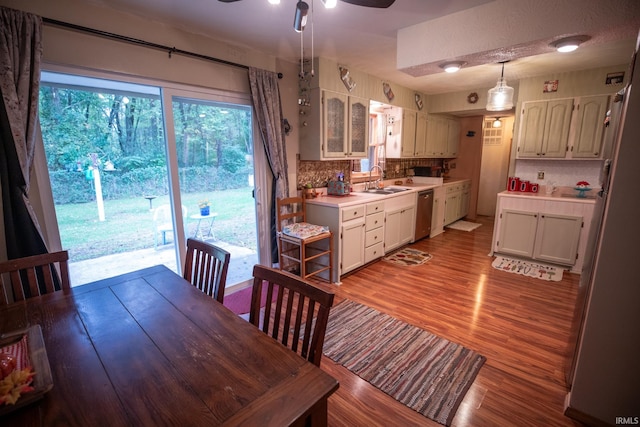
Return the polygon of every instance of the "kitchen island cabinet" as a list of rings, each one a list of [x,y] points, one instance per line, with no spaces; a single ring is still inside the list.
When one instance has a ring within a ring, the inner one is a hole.
[[[505,208],[500,214],[501,222],[500,238],[496,241],[497,252],[507,255],[511,255],[570,266],[575,263],[577,256],[577,251],[583,219],[582,217],[568,216],[537,212],[509,210]]]
[[[522,193],[505,191],[498,194],[494,231],[491,254],[497,253],[546,262],[570,268],[572,273],[580,273],[584,262],[587,238],[593,215],[595,200],[574,197],[570,190],[561,189],[552,195],[545,195],[537,193]]]

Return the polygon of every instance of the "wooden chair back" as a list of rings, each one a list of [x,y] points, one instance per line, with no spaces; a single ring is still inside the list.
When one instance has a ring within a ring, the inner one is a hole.
[[[228,269],[230,258],[230,253],[223,249],[209,243],[191,238],[187,239],[187,251],[183,276],[187,280],[207,295],[211,296],[221,303],[223,303]]]
[[[48,253],[5,261],[0,263],[0,282],[2,286],[0,294],[0,304],[5,304],[15,301],[21,301],[32,297],[70,288],[70,282],[68,266],[68,251],[58,251],[60,252]]]
[[[284,224],[306,222],[305,207],[305,199],[302,197],[289,197],[287,198],[277,199],[277,231],[281,233]]]
[[[317,366],[320,366],[322,351],[330,310],[333,304],[334,294],[299,277],[283,271],[260,265],[255,265],[253,271],[254,280],[252,294],[250,316],[249,321],[264,332]],[[263,285],[267,286],[266,303],[262,314],[261,299]]]

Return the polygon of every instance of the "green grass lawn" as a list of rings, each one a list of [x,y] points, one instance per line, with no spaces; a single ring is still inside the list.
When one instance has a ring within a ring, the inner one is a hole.
[[[96,202],[77,204],[56,205],[56,212],[63,248],[69,250],[71,261],[90,259],[114,253],[119,253],[154,247],[154,235],[153,212],[149,210],[149,201],[141,197],[126,199],[104,201],[105,221],[99,221]],[[182,203],[187,209],[186,223],[188,236],[193,234],[197,222],[188,217],[199,212],[198,202],[203,199],[208,199],[211,205],[211,212],[217,213],[213,228],[216,238],[222,241],[256,250],[256,228],[246,224],[255,224],[255,206],[251,187],[247,188],[201,193],[182,194]],[[169,203],[169,195],[153,199],[153,208]],[[167,236],[169,242],[173,236]]]

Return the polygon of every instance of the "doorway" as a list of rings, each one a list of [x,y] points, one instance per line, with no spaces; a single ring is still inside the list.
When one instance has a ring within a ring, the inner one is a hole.
[[[252,266],[262,258],[258,238],[262,235],[256,213],[263,191],[256,191],[255,171],[264,169],[264,157],[253,145],[255,133],[249,96],[145,82],[70,74],[42,72],[40,110],[42,133],[62,247],[70,252],[71,283],[78,285],[156,264],[163,264],[180,274],[187,238],[194,236],[230,250],[232,257],[228,286],[250,280]],[[210,214],[201,215],[199,204],[209,204]]]
[[[483,140],[480,175],[480,180],[478,192],[477,214],[485,216],[495,216],[495,211],[498,193],[506,189],[509,161],[513,136],[514,117],[499,117],[500,126],[494,126],[497,117],[485,117],[483,125]]]

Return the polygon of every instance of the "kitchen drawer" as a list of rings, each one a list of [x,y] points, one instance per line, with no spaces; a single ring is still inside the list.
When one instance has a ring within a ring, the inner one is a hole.
[[[364,217],[365,209],[365,205],[360,205],[356,206],[348,207],[342,210],[342,222],[352,220],[358,218]]]
[[[446,194],[448,194],[456,192],[461,190],[462,188],[462,184],[452,184],[454,185],[450,185],[446,186]]]
[[[384,221],[384,212],[380,211],[382,212],[374,213],[376,214],[367,215],[365,221],[366,227],[366,231],[373,230],[382,226]]]
[[[368,231],[365,234],[365,248],[369,247],[378,243],[382,243],[384,239],[383,240],[384,235],[382,227],[374,230]]]
[[[374,202],[366,204],[366,214],[369,215],[377,213],[381,212],[380,213],[384,212],[384,206],[385,206],[383,201],[377,201],[379,202]]]
[[[365,248],[365,263],[367,263],[383,256],[384,252],[383,243],[381,242],[376,244],[369,247]]]

